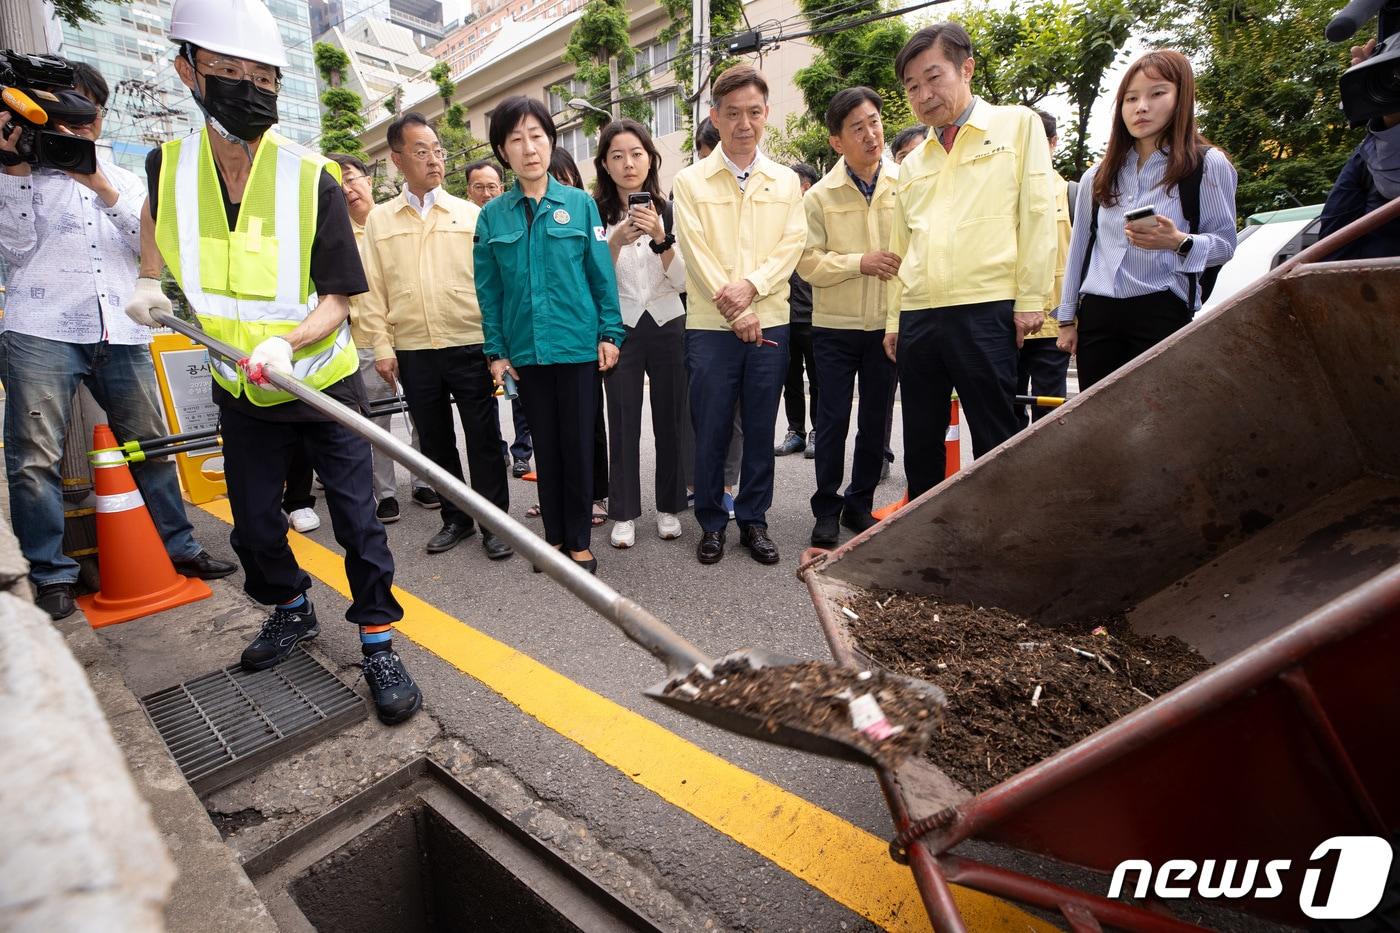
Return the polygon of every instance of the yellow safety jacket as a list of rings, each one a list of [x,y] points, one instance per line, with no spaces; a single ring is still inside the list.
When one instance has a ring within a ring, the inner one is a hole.
[[[286,335],[305,319],[317,302],[310,277],[310,255],[316,227],[319,177],[324,169],[339,178],[339,166],[271,131],[264,135],[255,155],[235,228],[230,232],[206,130],[162,145],[156,243],[207,334],[248,352],[268,337]],[[293,353],[293,374],[314,388],[322,389],[358,370],[358,360],[347,321],[329,336]],[[292,395],[252,384],[236,365],[210,354],[213,378],[233,396],[244,395],[257,406],[271,406],[292,400]]]

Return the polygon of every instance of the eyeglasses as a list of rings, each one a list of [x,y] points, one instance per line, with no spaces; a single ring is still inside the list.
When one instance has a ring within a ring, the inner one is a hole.
[[[499,192],[502,187],[500,183],[496,182],[490,182],[486,183],[474,183],[469,186],[469,190],[475,193],[482,193]]]
[[[366,179],[370,176],[363,175],[347,176],[343,175],[341,182],[342,187],[349,187],[351,184],[360,180]]]
[[[274,71],[267,66],[254,64],[251,71],[237,60],[218,58],[200,64],[197,70],[207,77],[213,76],[231,80],[251,80],[259,90],[275,93],[280,90],[281,82]]]
[[[431,149],[421,148],[416,148],[412,150],[396,150],[399,154],[409,156],[420,162],[426,162],[431,159],[440,162],[445,162],[447,154],[443,148],[439,147]]]

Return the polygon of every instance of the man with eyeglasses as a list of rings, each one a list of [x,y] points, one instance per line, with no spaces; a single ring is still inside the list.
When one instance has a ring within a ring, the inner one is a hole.
[[[365,223],[374,205],[372,180],[367,168],[361,160],[351,155],[338,153],[328,156],[342,167],[341,184],[345,197],[356,242],[363,256]],[[351,298],[350,325],[360,364],[359,373],[368,402],[391,398],[396,395],[396,387],[383,380],[376,370],[372,340],[360,321],[363,301],[359,296]],[[400,519],[394,459],[377,452],[373,454],[377,516],[386,525]],[[414,474],[412,499],[419,505],[430,510],[440,508],[441,501],[437,493],[419,477]],[[392,415],[383,415],[372,420],[385,431],[390,430]],[[417,429],[413,427],[411,436],[413,448],[421,450]]]
[[[9,268],[4,334],[5,452],[12,521],[37,591],[37,604],[57,620],[72,614],[79,564],[63,552],[64,508],[60,470],[74,394],[80,382],[89,386],[121,440],[166,435],[150,352],[150,333],[119,312],[130,294],[137,267],[143,187],[136,176],[99,156],[97,170],[89,175],[31,166],[23,161],[0,172],[0,252]],[[185,511],[174,464],[165,459],[133,464],[132,473],[178,572],[211,580],[235,572],[234,564],[212,558],[197,542]],[[101,135],[109,85],[90,64],[74,64],[76,88],[60,96],[98,108],[91,122],[56,125],[60,132],[96,141]],[[9,113],[0,112],[0,152],[13,152],[19,137]]]
[[[392,161],[405,178],[399,196],[372,209],[366,221],[364,258],[369,287],[359,319],[374,346],[377,371],[388,385],[400,382],[425,455],[460,480],[463,476],[452,415],[454,400],[463,426],[471,486],[503,511],[509,510],[508,480],[501,454],[498,406],[483,347],[482,317],[477,300],[472,253],[479,207],[442,189],[446,158],[435,132],[422,115],[411,111],[390,123],[386,134]],[[442,501],[442,527],[425,545],[429,554],[446,552],[476,532],[472,518],[448,500]],[[483,525],[482,542],[487,557],[495,561],[512,556],[513,548]]]
[[[384,525],[375,517],[371,448],[363,437],[271,384],[268,372],[289,374],[355,410],[365,410],[364,394],[348,320],[350,296],[365,292],[365,279],[340,184],[340,166],[274,133],[280,70],[288,64],[276,21],[262,0],[175,0],[169,37],[180,46],[174,67],[207,118],[201,131],[164,144],[148,156],[147,208],[141,222],[141,278],[125,312],[137,322],[156,327],[171,308],[158,283],[163,262],[169,266],[205,331],[249,355],[236,364],[211,354],[212,397],[219,406],[234,548],[244,568],[246,594],[273,609],[240,659],[244,670],[261,671],[285,661],[299,643],[319,635],[318,617],[307,595],[311,582],[289,547],[281,498],[292,457],[303,449],[323,482],[336,541],[344,550],[351,601],[345,617],[359,627],[363,671],[380,719],[388,725],[407,721],[422,705],[422,694],[392,646],[392,626],[404,613],[392,591],[394,565]]]
[[[468,165],[465,171],[469,199],[480,208],[484,208],[486,204],[504,191],[504,173],[497,163],[489,159],[484,159]],[[511,400],[512,416],[515,439],[508,447],[502,438],[503,454],[512,460],[511,474],[516,478],[522,478],[529,472],[533,449],[531,433],[519,397]]]

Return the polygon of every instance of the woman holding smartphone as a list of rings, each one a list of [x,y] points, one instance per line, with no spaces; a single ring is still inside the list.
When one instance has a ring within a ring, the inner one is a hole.
[[[682,536],[678,513],[686,508],[685,478],[682,466],[683,425],[687,414],[686,372],[684,362],[685,310],[680,297],[685,285],[685,269],[670,229],[670,208],[659,187],[661,157],[645,127],[629,118],[611,122],[602,130],[595,162],[597,177],[595,201],[607,229],[608,246],[614,262],[626,339],[617,367],[606,381],[607,416],[611,425],[609,515],[615,522],[609,540],[615,548],[629,548],[635,544],[635,522],[641,513],[639,454],[644,381],[649,380],[652,421],[656,447],[655,495],[658,537],[668,540]]]
[[[1061,302],[1056,314],[1060,325],[1059,348],[1077,355],[1079,387],[1082,392],[1190,322],[1201,301],[1200,277],[1208,268],[1220,266],[1232,256],[1236,245],[1235,205],[1236,173],[1225,154],[1200,135],[1195,124],[1194,76],[1189,61],[1179,52],[1164,50],[1147,53],[1130,66],[1117,90],[1115,119],[1105,157],[1081,179]],[[1182,183],[1199,187],[1199,229],[1191,229],[1182,200]]]
[[[516,174],[516,185],[486,205],[478,218],[474,254],[477,292],[483,318],[484,346],[493,378],[499,386],[508,372],[515,380],[534,439],[538,488],[546,540],[592,573],[598,564],[591,550],[592,450],[599,387],[597,373],[615,365],[624,334],[618,307],[615,277],[603,227],[592,199],[583,191],[560,184],[548,172],[557,134],[548,109],[537,100],[517,95],[506,99],[493,112],[489,137],[494,154]]]

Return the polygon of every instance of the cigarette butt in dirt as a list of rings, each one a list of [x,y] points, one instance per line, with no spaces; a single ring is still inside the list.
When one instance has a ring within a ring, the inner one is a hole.
[[[1098,626],[1093,629],[1091,633],[1092,635],[1097,636],[1107,637],[1109,633],[1105,626]]]
[[[692,699],[699,696],[701,692],[698,688],[691,684],[687,683],[682,683],[677,686],[676,690],[684,694]]]
[[[852,620],[858,620],[859,616],[853,611],[848,607],[842,607],[842,613]]]
[[[940,621],[940,617],[938,613],[934,613],[933,616],[933,621],[936,623]]]
[[[1031,700],[1031,705],[1034,707],[1038,707],[1043,688],[1043,685],[1037,685],[1033,693]]]
[[[1017,644],[1018,648],[1025,650],[1032,650],[1036,648],[1044,646],[1045,643],[1033,642],[1021,642]]]
[[[941,662],[936,665],[939,670],[947,670],[947,664]]]
[[[1079,657],[1090,660],[1097,660],[1098,656],[1091,652],[1087,651],[1068,645],[1064,645],[1065,648],[1071,651]]]
[[[697,664],[694,670],[706,679],[714,679],[714,674],[712,669],[708,665],[702,664]]]
[[[1231,595],[1228,593],[1224,593],[1222,598],[1228,599]]]
[[[862,671],[856,675],[858,680],[863,681],[869,680],[873,676],[871,671]]]
[[[897,734],[898,730],[890,724],[875,698],[870,694],[864,694],[850,701],[849,706],[852,723],[855,729],[872,740],[881,741]]]

